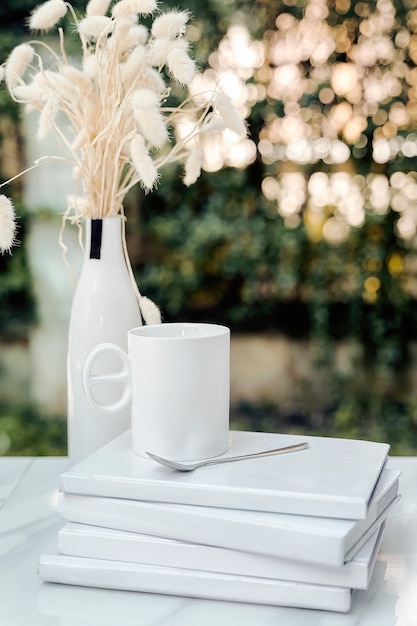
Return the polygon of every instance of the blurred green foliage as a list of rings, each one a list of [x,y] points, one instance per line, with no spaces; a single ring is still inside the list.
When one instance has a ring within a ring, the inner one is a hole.
[[[36,318],[36,304],[33,291],[33,284],[28,263],[26,250],[24,244],[30,219],[22,207],[16,207],[19,228],[17,236],[21,243],[13,249],[13,254],[0,255],[0,336],[3,341],[8,341],[26,339],[30,328]]]
[[[166,319],[212,319],[229,325],[236,331],[278,331],[294,337],[308,337],[325,342],[354,336],[365,343],[368,361],[385,362],[395,370],[406,358],[408,341],[417,338],[417,309],[415,301],[404,288],[404,274],[398,275],[388,270],[389,259],[395,254],[399,259],[410,254],[401,238],[395,235],[393,213],[381,217],[369,211],[365,225],[352,231],[348,239],[336,247],[323,240],[315,242],[309,238],[302,223],[297,229],[288,230],[279,216],[269,210],[268,202],[255,186],[250,183],[251,167],[246,170],[231,170],[218,174],[204,174],[198,184],[187,190],[175,184],[175,176],[142,202],[142,247],[137,268],[137,276],[142,289],[159,303]],[[363,284],[369,276],[378,278],[381,284],[377,301],[368,303],[363,296]]]
[[[66,440],[67,434],[65,420],[60,416],[51,416],[45,417],[32,407],[19,407],[0,404],[0,456],[62,456],[67,454]]]
[[[376,395],[365,397],[351,397],[342,395],[338,403],[324,411],[308,411],[302,408],[287,411],[273,403],[254,403],[242,402],[231,407],[230,425],[232,429],[266,432],[280,432],[309,435],[342,437],[385,442],[390,442],[392,455],[415,455],[417,450],[417,404],[394,401],[384,402]],[[67,438],[66,423],[62,416],[52,416],[46,417],[31,407],[21,407],[0,405],[0,456],[65,456],[67,452]]]
[[[385,442],[390,443],[390,455],[415,455],[417,450],[417,409],[415,402],[411,404],[398,401],[384,401],[376,395],[364,397],[351,397],[341,394],[338,403],[324,411],[311,411],[301,410],[284,411],[274,404],[241,403],[233,407],[231,418],[232,427],[241,430],[268,432],[278,432],[331,437],[340,437]]]

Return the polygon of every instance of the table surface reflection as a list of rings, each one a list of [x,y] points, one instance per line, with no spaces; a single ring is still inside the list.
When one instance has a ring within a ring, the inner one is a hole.
[[[66,458],[0,458],[0,626],[44,625],[79,626],[160,626],[207,626],[267,626],[288,624],[294,626],[417,626],[417,457],[396,457],[390,459],[389,466],[403,471],[400,481],[401,500],[392,513],[388,521],[370,589],[354,593],[353,606],[349,614],[339,614],[327,612],[211,601],[179,597],[85,588],[39,582],[37,575],[37,565],[41,552],[55,542],[56,534],[62,523],[57,513],[58,477],[67,467]]]

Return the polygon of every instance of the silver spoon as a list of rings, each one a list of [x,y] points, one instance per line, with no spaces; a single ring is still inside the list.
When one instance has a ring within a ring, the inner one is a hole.
[[[170,460],[164,458],[149,452],[145,453],[156,462],[169,468],[184,472],[192,471],[203,466],[227,463],[237,461],[281,454],[302,450],[308,448],[308,443],[306,442],[301,443],[275,449],[231,457],[218,457],[206,460],[195,462],[181,462]]]

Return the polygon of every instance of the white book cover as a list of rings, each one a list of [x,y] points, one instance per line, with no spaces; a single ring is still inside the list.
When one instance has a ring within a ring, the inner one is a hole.
[[[239,431],[230,431],[230,446],[225,456],[243,455],[307,441],[309,445],[307,450],[206,467],[187,474],[163,467],[150,459],[136,455],[132,450],[130,430],[126,432],[61,475],[60,489],[68,493],[147,501],[153,501],[304,515],[346,519],[365,519],[368,512],[368,505],[381,472],[386,463],[389,450],[389,444],[355,440]]]
[[[39,564],[39,578],[43,581],[81,586],[142,592],[256,604],[325,610],[340,612],[348,612],[351,605],[351,589],[343,587],[302,583],[246,576],[150,565],[62,555],[53,547],[41,556]]]
[[[396,502],[400,471],[385,469],[378,483],[365,520],[346,520],[297,515],[293,515],[165,503],[60,493],[59,504],[59,515],[67,521],[214,546],[326,565],[340,566],[351,558],[381,525]]]
[[[228,549],[143,535],[74,523],[67,523],[58,533],[58,552],[63,555],[138,563],[158,566],[207,571],[220,573],[268,578],[298,582],[347,587],[355,589],[367,589],[371,578],[384,529],[384,524],[378,529],[358,552],[351,561],[339,567],[319,565]]]

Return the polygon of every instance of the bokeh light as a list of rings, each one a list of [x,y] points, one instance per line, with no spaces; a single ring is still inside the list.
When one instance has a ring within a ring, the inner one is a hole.
[[[243,26],[231,28],[211,61],[217,71],[224,69],[225,88],[233,86],[229,94],[245,115],[257,102],[264,102],[264,120],[258,136],[249,138],[256,144],[258,157],[267,169],[261,190],[267,200],[275,203],[277,212],[291,228],[303,221],[312,240],[324,239],[335,246],[345,242],[353,230],[365,225],[367,212],[382,217],[392,210],[397,212],[396,234],[410,244],[417,233],[417,181],[412,162],[417,156],[417,33],[417,1],[410,0],[402,7],[397,7],[394,0],[377,0],[373,2],[356,2],[337,0],[334,5],[322,0],[308,0],[300,7],[291,0],[286,0],[275,20],[274,28],[267,31],[261,41],[254,41]],[[239,167],[255,158],[252,146],[241,147]],[[363,287],[368,299],[377,297],[378,289],[372,289],[373,282]],[[231,150],[222,144],[224,153],[238,154],[237,145]],[[219,151],[219,144],[212,143],[209,149]],[[224,156],[223,163],[234,161]]]
[[[210,67],[192,84],[195,98],[202,97],[216,87],[215,78],[244,117],[248,118],[255,105],[263,106],[263,122],[258,134],[241,139],[226,131],[211,133],[201,141],[204,169],[213,172],[227,166],[245,168],[259,158],[265,167],[265,175],[260,192],[272,203],[288,228],[295,228],[303,221],[311,241],[324,240],[336,246],[347,240],[352,230],[363,228],[368,213],[383,217],[391,210],[399,214],[395,224],[396,234],[410,245],[417,233],[417,177],[411,165],[417,157],[417,69],[413,66],[417,60],[417,0],[408,0],[399,18],[394,0],[354,3],[349,0],[337,0],[334,6],[323,0],[306,0],[301,11],[292,0],[285,0],[275,20],[274,28],[266,31],[261,41],[250,36],[250,25],[236,24],[231,26],[216,50],[209,57]],[[378,296],[376,282],[364,284],[364,296],[370,302]],[[401,168],[391,166],[401,161]]]

